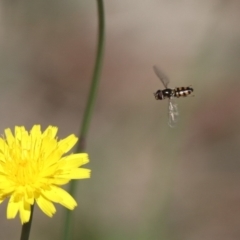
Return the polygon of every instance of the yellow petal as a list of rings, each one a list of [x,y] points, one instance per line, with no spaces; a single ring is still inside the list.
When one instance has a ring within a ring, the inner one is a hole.
[[[15,139],[13,135],[11,130],[8,128],[9,129],[5,129],[5,134],[8,145],[10,145],[10,146],[14,143]]]
[[[61,188],[54,186],[52,186],[51,189],[51,191],[48,191],[44,192],[44,193],[48,199],[58,203],[66,207],[67,208],[72,210],[73,209],[77,206],[77,204],[76,202],[70,194]]]
[[[58,129],[57,127],[50,126],[43,132],[42,137],[48,137],[52,139],[54,139],[57,133]]]
[[[5,159],[5,155],[7,150],[8,150],[8,147],[5,141],[1,138],[0,139],[0,152],[4,155],[2,156],[1,154],[1,160]]]
[[[40,137],[41,137],[41,129],[40,125],[34,125],[31,130],[30,133],[32,139],[34,140]]]
[[[59,149],[57,149],[57,143],[56,139],[46,138],[42,141],[41,146],[41,152],[45,154],[43,155],[45,158],[49,156],[51,153],[52,155],[52,152],[56,151],[56,148],[62,155],[62,151]]]
[[[21,222],[22,224],[28,222],[30,218],[31,213],[31,209],[30,204],[29,204],[23,200],[20,202],[19,203],[19,210]]]
[[[68,183],[71,179],[61,178],[55,178],[50,180],[51,182],[51,184],[57,185],[61,186],[59,185],[64,185]]]
[[[15,138],[18,140],[22,140],[23,136],[25,136],[27,134],[28,136],[28,133],[22,125],[22,127],[16,126],[15,129]]]
[[[90,176],[91,170],[83,168],[75,168],[77,169],[72,169],[68,171],[64,171],[58,174],[56,174],[56,177],[65,179],[81,179],[90,178]]]
[[[55,188],[51,187],[50,189],[42,190],[41,192],[43,196],[44,197],[49,200],[54,202],[59,203],[61,201],[61,197],[56,193]]]
[[[73,134],[69,136],[64,139],[63,139],[58,142],[58,146],[61,150],[62,148],[63,153],[65,153],[69,151],[76,143],[78,139],[75,135],[73,135]]]
[[[12,219],[15,218],[18,212],[19,208],[19,202],[17,202],[14,200],[14,196],[12,195],[10,198],[9,202],[7,206],[7,217],[8,219]]]
[[[50,155],[46,157],[44,163],[45,163],[44,166],[44,170],[48,168],[58,162],[61,156],[61,152],[60,154],[59,150],[55,150],[57,151],[52,152]]]
[[[64,167],[65,170],[79,167],[89,162],[88,155],[89,154],[83,153],[79,153],[77,154],[72,154],[68,156],[64,157],[60,160],[59,165],[60,168]]]
[[[54,216],[53,215],[56,211],[56,209],[52,202],[45,198],[41,195],[39,195],[39,196],[36,200],[37,203],[40,208],[44,213],[50,217]]]
[[[74,179],[81,179],[90,178],[90,176],[91,170],[83,168],[79,168],[75,169],[72,169],[69,175],[69,178]]]
[[[34,203],[34,198],[33,189],[31,189],[28,185],[25,190],[25,194],[24,199],[25,197],[25,201],[31,205],[35,204]]]

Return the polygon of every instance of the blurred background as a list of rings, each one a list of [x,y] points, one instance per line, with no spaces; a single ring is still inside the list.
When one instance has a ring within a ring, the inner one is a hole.
[[[75,239],[94,240],[234,240],[240,239],[240,113],[239,109],[240,97],[240,27],[240,2],[236,0],[179,0],[119,1],[105,1],[106,21],[106,42],[104,63],[98,96],[87,143],[87,149],[91,161],[87,167],[92,169],[92,176],[90,180],[79,181],[74,231]],[[0,125],[1,133],[8,127],[12,128],[16,125],[24,125],[29,129],[35,124],[39,123],[45,128],[49,125],[59,126],[59,137],[63,138],[72,133],[78,134],[92,75],[97,39],[97,16],[96,1],[55,0],[29,1],[2,0],[0,4]],[[156,101],[152,93],[164,87],[153,72],[152,65],[158,65],[171,80],[170,88],[193,85],[195,97],[178,99],[180,118],[176,128],[172,129],[167,125],[167,101]],[[36,207],[34,214],[31,238],[36,240],[49,239],[61,239],[65,209],[61,206],[57,206],[57,212],[51,220]],[[21,228],[19,218],[10,221],[6,219],[6,202],[0,205],[1,239],[19,239]]]

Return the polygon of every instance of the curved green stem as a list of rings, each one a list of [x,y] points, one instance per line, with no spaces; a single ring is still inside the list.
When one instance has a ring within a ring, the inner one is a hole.
[[[29,222],[23,224],[21,233],[21,237],[20,240],[28,240],[29,238],[31,227],[33,215],[34,205],[31,205],[31,214]]]
[[[86,140],[92,116],[98,88],[103,61],[104,50],[105,30],[104,4],[102,0],[97,0],[98,14],[98,40],[97,51],[94,69],[92,79],[91,85],[87,102],[83,117],[81,128],[79,136],[79,141],[75,152],[84,152],[86,148]],[[73,212],[68,210],[66,216],[64,228],[64,240],[68,240],[72,239],[73,217]],[[73,196],[77,195],[76,194],[77,181],[71,181],[70,184],[69,193]]]
[[[95,102],[101,73],[103,62],[104,47],[105,37],[105,26],[104,7],[103,0],[97,0],[98,12],[98,42],[97,51],[94,69],[91,86],[84,114],[81,128],[80,133],[80,140],[76,150],[77,152],[81,152],[85,151],[85,144],[86,138],[89,128]]]

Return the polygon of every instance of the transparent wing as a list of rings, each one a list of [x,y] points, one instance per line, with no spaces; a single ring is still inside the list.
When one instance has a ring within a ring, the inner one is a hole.
[[[175,127],[176,124],[178,120],[179,114],[178,110],[177,105],[175,102],[174,98],[170,98],[169,101],[168,109],[169,111],[169,116],[168,125],[171,127]]]
[[[165,87],[166,88],[168,87],[169,81],[168,77],[156,66],[153,66],[154,71],[155,73],[161,81]]]

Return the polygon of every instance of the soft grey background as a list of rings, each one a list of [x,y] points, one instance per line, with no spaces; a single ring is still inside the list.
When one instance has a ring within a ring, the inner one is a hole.
[[[119,1],[105,1],[106,19],[106,48],[104,66],[98,96],[87,143],[91,161],[87,168],[92,168],[92,176],[90,180],[79,181],[78,207],[75,211],[76,220],[74,234],[76,239],[103,240],[166,240],[238,240],[240,236],[240,134],[239,121],[240,85],[239,81],[240,67],[240,37],[239,18],[240,2],[235,0],[225,1],[177,0]],[[23,1],[6,0],[0,2],[0,128],[2,133],[6,127],[12,128],[16,125],[25,125],[28,129],[33,125],[39,123],[45,127],[51,124],[59,127],[59,136],[64,137],[72,133],[78,134],[92,74],[96,46],[97,30],[97,13],[95,1],[65,1],[61,0]],[[154,100],[153,92],[163,87],[151,68],[156,64],[161,67],[171,80],[170,87],[193,86],[195,96],[177,100],[181,116],[176,129],[170,129],[167,124],[167,102]],[[48,239],[60,239],[63,227],[64,207],[58,206],[58,211],[51,219],[35,208],[31,239],[39,240]],[[0,207],[1,224],[0,239],[19,239],[21,228],[19,218],[10,221],[6,219],[6,201]]]

